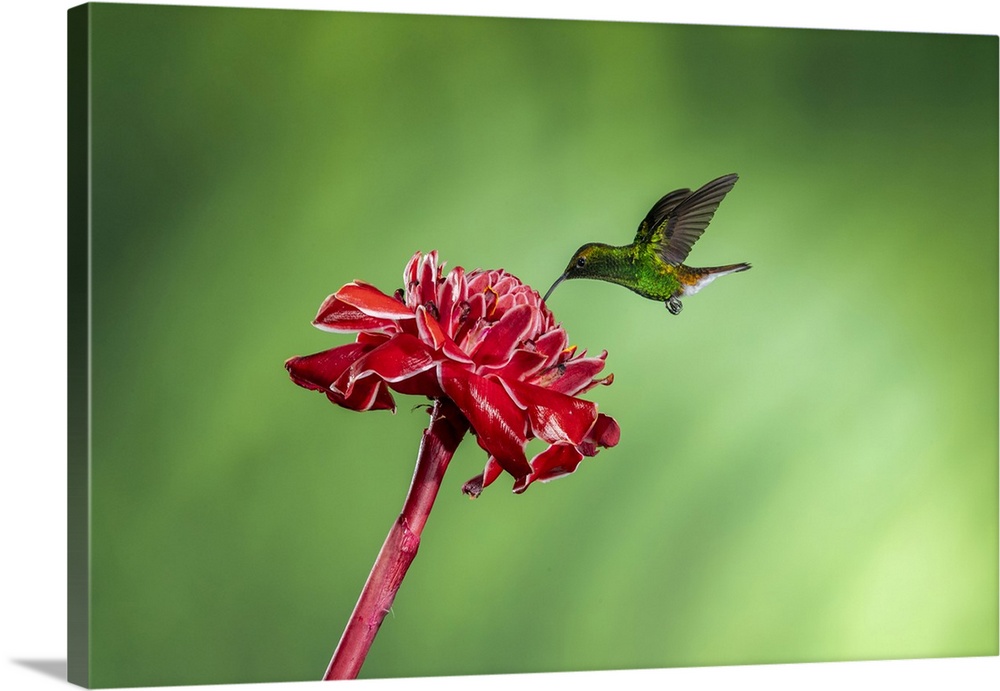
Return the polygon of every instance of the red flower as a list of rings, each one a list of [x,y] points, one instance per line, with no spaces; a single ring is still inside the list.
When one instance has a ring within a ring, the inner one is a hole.
[[[575,397],[599,383],[610,384],[614,377],[593,378],[603,369],[607,352],[593,358],[567,345],[567,336],[534,289],[502,270],[465,272],[458,266],[443,277],[434,251],[424,256],[417,252],[404,269],[404,287],[391,297],[361,281],[350,282],[325,300],[313,322],[316,327],[333,332],[359,332],[355,342],[308,356],[290,358],[285,364],[293,381],[303,387],[324,392],[331,402],[353,410],[396,409],[392,392],[450,399],[469,422],[480,446],[490,455],[483,473],[468,482],[462,490],[475,497],[505,470],[515,478],[514,492],[523,492],[533,481],[547,481],[573,472],[583,458],[618,443],[620,431],[614,419],[597,411],[597,404]],[[538,437],[550,446],[529,461],[524,453],[528,440]]]

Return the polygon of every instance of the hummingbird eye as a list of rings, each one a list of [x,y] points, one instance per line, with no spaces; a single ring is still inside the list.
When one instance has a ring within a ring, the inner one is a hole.
[[[581,268],[585,266],[586,262],[586,258],[583,256],[581,256],[577,258],[576,262],[576,266],[577,268]]]

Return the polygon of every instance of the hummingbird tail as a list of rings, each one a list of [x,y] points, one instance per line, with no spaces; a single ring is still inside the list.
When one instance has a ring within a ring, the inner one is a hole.
[[[747,263],[737,263],[728,265],[716,267],[711,267],[699,269],[699,271],[712,275],[722,275],[744,271],[751,269],[751,264]]]
[[[681,281],[684,286],[683,291],[683,295],[692,295],[698,292],[705,286],[720,276],[749,270],[752,266],[748,263],[738,263],[721,266],[698,268],[688,268],[686,275],[681,277]]]

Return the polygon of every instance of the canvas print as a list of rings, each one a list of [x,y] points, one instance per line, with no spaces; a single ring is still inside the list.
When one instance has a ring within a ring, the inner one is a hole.
[[[69,11],[69,567],[69,678],[83,687],[116,687],[433,676],[998,655],[998,37],[93,3]]]

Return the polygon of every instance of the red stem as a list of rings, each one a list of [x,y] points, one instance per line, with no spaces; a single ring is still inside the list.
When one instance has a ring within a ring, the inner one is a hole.
[[[468,426],[468,422],[450,401],[443,399],[436,402],[431,413],[431,422],[423,435],[412,480],[400,515],[392,526],[380,551],[324,676],[324,680],[356,679],[385,616],[388,612],[405,575],[417,552],[421,533],[429,515],[447,467]]]

